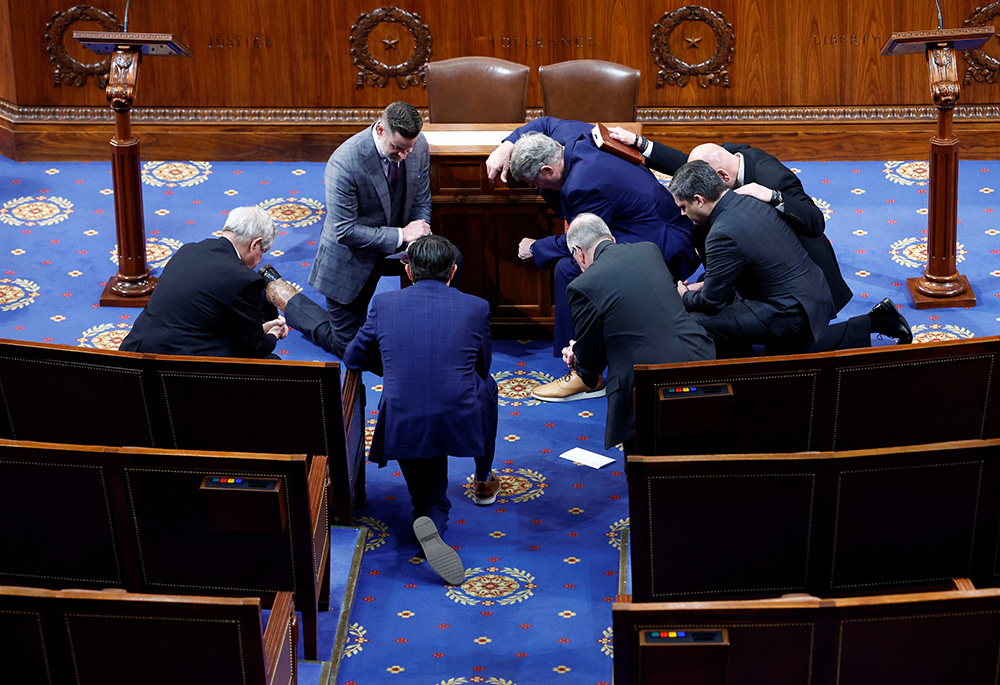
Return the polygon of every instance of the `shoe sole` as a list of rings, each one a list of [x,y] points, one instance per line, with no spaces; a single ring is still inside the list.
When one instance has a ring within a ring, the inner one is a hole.
[[[499,491],[499,489],[492,497],[484,499],[474,498],[473,497],[475,505],[480,506],[488,506],[494,504],[497,498]]]
[[[420,517],[413,522],[413,530],[431,568],[449,585],[459,585],[465,580],[465,568],[457,552],[446,544],[445,544],[432,520],[427,517]]]
[[[589,399],[604,397],[607,389],[603,388],[599,390],[579,393],[566,397],[545,397],[537,395],[532,391],[532,397],[540,401],[553,402],[566,402]]]

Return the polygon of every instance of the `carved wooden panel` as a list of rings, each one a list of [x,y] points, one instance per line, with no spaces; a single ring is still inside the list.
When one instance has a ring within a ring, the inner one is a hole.
[[[415,0],[399,6],[367,0],[304,3],[297,0],[178,0],[167,3],[132,3],[130,25],[133,31],[170,31],[194,50],[195,59],[152,58],[145,63],[140,105],[180,107],[379,107],[401,96],[425,107],[427,93],[410,76],[424,61],[467,55],[488,55],[536,66],[570,59],[591,58],[621,62],[644,71],[639,107],[923,105],[926,98],[926,75],[914,59],[881,59],[879,49],[891,32],[935,28],[937,20],[934,4],[877,0],[855,0],[845,12],[842,0],[705,1],[681,16],[677,8],[652,0],[596,0],[478,4],[473,12],[460,0]],[[54,15],[75,6],[65,0],[0,0],[9,14],[7,33],[0,37],[12,50],[17,83],[16,103],[52,106],[104,104],[97,87],[54,88],[44,35]],[[720,49],[732,58],[726,67],[730,87],[656,87],[658,66],[651,41],[659,21],[672,12],[675,24],[667,37],[669,53],[688,66],[712,63]],[[960,27],[967,20],[995,22],[996,8],[980,9],[984,0],[950,0],[942,6],[945,27]],[[358,60],[367,65],[385,64],[387,86],[358,88]],[[975,80],[961,101],[975,103],[996,101],[995,90]],[[529,107],[542,105],[536,76],[529,88]],[[995,59],[998,53],[994,40],[982,53]],[[85,62],[86,52],[67,45],[75,58]]]
[[[371,0],[310,1],[292,0],[176,0],[131,4],[130,29],[172,33],[193,49],[193,59],[145,58],[135,103],[137,134],[156,133],[165,151],[207,148],[221,158],[251,155],[257,145],[274,154],[294,157],[303,145],[311,159],[372,119],[384,105],[401,98],[425,108],[428,100],[417,70],[426,61],[469,55],[493,56],[532,66],[527,105],[537,115],[542,103],[536,67],[570,59],[603,59],[638,67],[642,72],[639,100],[640,118],[654,137],[690,130],[713,138],[728,125],[744,140],[746,131],[760,129],[759,145],[776,135],[780,144],[811,145],[799,138],[806,132],[841,138],[836,147],[886,146],[893,135],[905,145],[915,131],[922,148],[934,118],[927,87],[926,61],[918,55],[884,59],[878,52],[891,32],[936,28],[935,3],[892,0],[814,0],[805,4],[799,0],[701,0],[682,14],[685,3],[667,4],[653,0],[527,1],[470,5],[460,0],[413,0],[395,5]],[[69,0],[0,0],[0,58],[13,67],[0,71],[0,151],[42,153],[98,135],[109,114],[105,92],[92,77],[81,87],[55,87],[45,36],[54,16],[77,6]],[[997,88],[991,81],[1000,64],[1000,50],[995,39],[958,61],[957,78],[965,84],[955,113],[956,127],[970,121],[980,138],[962,137],[971,144],[986,145],[996,137]],[[945,27],[998,22],[998,2],[951,0],[941,4]],[[83,64],[100,61],[70,37],[63,42],[69,56]],[[890,136],[864,141],[845,125]],[[124,2],[101,6],[121,13]],[[95,21],[74,28],[104,28]]]

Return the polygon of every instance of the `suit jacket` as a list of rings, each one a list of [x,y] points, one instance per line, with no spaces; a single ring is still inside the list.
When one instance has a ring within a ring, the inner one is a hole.
[[[686,292],[682,299],[687,310],[717,314],[739,296],[767,329],[778,336],[789,326],[788,310],[799,304],[808,320],[802,331],[811,330],[813,340],[818,340],[834,314],[832,297],[821,270],[810,258],[790,227],[774,208],[754,198],[727,191],[721,197],[710,215],[708,232],[705,241],[705,276],[701,290]]]
[[[582,213],[592,213],[601,217],[610,228],[617,241],[623,243],[652,242],[660,249],[663,259],[677,278],[687,278],[696,270],[699,260],[692,245],[693,225],[680,212],[669,193],[645,167],[627,162],[596,147],[591,136],[592,124],[543,116],[517,129],[507,140],[514,142],[529,130],[544,133],[564,146],[564,183],[560,191],[542,191],[542,196],[557,215],[569,221]],[[564,234],[540,239],[531,248],[538,267],[547,268],[560,258],[569,256]]]
[[[607,394],[608,409],[605,436],[606,449],[634,436],[635,426],[633,405],[634,365],[638,363],[663,363],[715,359],[715,346],[705,331],[686,311],[676,291],[676,286],[656,247],[648,243],[620,244],[605,241],[598,245],[592,264],[566,288],[577,337],[574,347],[577,371],[585,383],[593,387],[604,368],[608,367]]]
[[[373,298],[369,317],[345,351],[344,362],[348,368],[368,370],[385,377],[369,459],[383,466],[387,459],[422,458],[444,455],[465,457],[492,456],[495,445],[497,418],[497,386],[490,374],[491,352],[488,303],[480,298],[462,293],[440,281],[424,279],[405,289],[382,293]]]
[[[744,144],[724,143],[722,147],[732,153],[740,153],[744,160],[744,184],[756,182],[766,187],[776,189],[782,193],[783,201],[779,212],[796,233],[811,259],[822,269],[834,300],[835,312],[839,312],[852,297],[852,293],[842,276],[833,247],[824,234],[825,220],[821,211],[804,190],[798,177],[775,157],[764,151]],[[652,168],[672,176],[687,160],[687,155],[671,147],[654,142],[647,164]]]
[[[242,262],[230,240],[219,237],[183,245],[169,260],[146,306],[136,319],[130,332],[120,346],[120,350],[160,354],[253,358],[261,358],[271,354],[277,338],[263,332],[262,325],[265,319],[261,305],[265,280]]]
[[[367,127],[347,140],[332,153],[325,170],[326,204],[327,213],[316,256],[309,275],[309,283],[327,297],[343,304],[353,301],[373,269],[377,258],[396,252],[399,235],[398,228],[418,219],[430,221],[431,206],[428,145],[423,135],[419,135],[412,151],[405,160],[406,191],[403,207],[403,222],[397,227],[388,225],[392,216],[390,191],[372,135],[371,127]]]

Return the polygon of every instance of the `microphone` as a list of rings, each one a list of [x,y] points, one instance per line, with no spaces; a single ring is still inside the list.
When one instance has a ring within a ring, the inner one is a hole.
[[[943,23],[940,4],[938,0],[934,0],[937,6],[938,20],[938,29],[941,30],[943,29]]]
[[[126,4],[124,20],[124,32],[126,33],[128,32],[129,18],[129,7],[132,0],[127,0]]]

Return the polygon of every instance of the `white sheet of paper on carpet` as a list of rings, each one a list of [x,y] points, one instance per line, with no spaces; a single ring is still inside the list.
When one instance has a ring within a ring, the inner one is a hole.
[[[562,458],[597,469],[615,461],[614,459],[577,447],[558,455]]]

